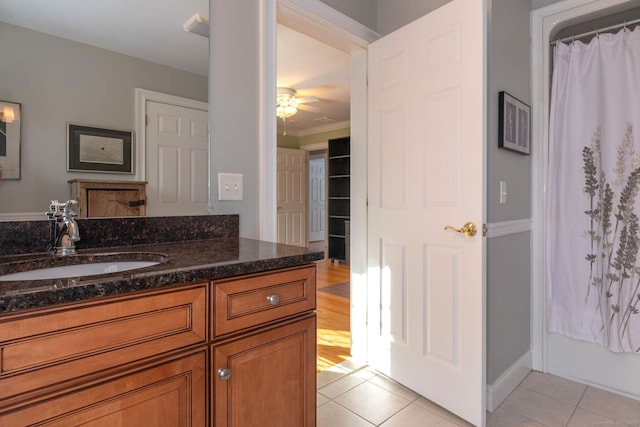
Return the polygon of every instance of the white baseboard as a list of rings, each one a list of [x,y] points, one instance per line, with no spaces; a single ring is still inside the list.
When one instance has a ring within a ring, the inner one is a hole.
[[[532,362],[532,352],[528,351],[524,355],[504,372],[494,383],[487,386],[487,394],[486,399],[488,412],[493,412],[520,383],[528,374],[531,370]]]

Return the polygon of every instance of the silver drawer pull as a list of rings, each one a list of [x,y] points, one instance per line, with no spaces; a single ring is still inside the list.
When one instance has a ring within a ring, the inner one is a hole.
[[[227,368],[221,368],[219,369],[218,370],[218,375],[221,380],[226,381],[230,379],[231,375],[231,370]]]
[[[277,305],[280,301],[280,299],[278,295],[277,294],[273,294],[273,295],[266,296],[268,301],[271,305]]]

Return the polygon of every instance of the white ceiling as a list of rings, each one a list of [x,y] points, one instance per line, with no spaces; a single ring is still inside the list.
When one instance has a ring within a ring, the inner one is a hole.
[[[106,49],[202,75],[208,75],[208,39],[183,31],[183,24],[196,13],[208,14],[208,0],[0,0],[0,20],[8,23]],[[297,90],[299,96],[315,96],[320,100],[309,105],[321,111],[315,113],[301,111],[287,121],[287,133],[291,135],[303,135],[327,128],[349,120],[349,54],[323,44],[288,28],[278,25],[278,86],[290,87]],[[282,122],[278,120],[278,130],[282,133]]]
[[[287,134],[305,133],[322,125],[328,126],[335,125],[349,120],[350,114],[350,55],[279,24],[277,30],[277,86],[293,88],[297,91],[297,96],[315,96],[320,100],[308,105],[321,111],[317,113],[305,111],[300,111],[294,116],[287,120]],[[279,119],[278,130],[282,133],[282,123]]]

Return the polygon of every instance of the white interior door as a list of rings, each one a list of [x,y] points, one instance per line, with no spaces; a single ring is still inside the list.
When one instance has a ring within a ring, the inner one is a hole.
[[[277,148],[277,229],[278,243],[282,243],[300,246],[307,246],[306,218],[307,218],[306,180],[307,152],[302,150],[283,148]]]
[[[484,216],[484,25],[483,1],[474,0],[454,0],[444,6],[371,44],[368,53],[369,99],[368,197],[369,345],[369,361],[373,367],[476,425],[484,425],[485,358],[484,272],[482,227]],[[472,221],[479,231],[473,238],[444,228],[448,225],[458,228]]]
[[[326,232],[326,166],[325,155],[309,159],[309,242],[325,241]]]
[[[146,129],[146,170],[148,207],[147,214],[151,216],[180,215],[199,215],[208,214],[208,111],[184,107],[160,102],[146,101],[147,120]]]

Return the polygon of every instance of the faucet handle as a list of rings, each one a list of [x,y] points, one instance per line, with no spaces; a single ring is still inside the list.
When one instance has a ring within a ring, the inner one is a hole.
[[[49,207],[49,211],[44,214],[50,219],[57,217],[66,216],[77,216],[76,212],[73,210],[73,206],[78,206],[78,200],[69,200],[66,202],[60,202],[57,200],[52,200]]]
[[[52,219],[60,215],[60,208],[64,206],[64,204],[62,204],[57,200],[51,200],[51,202],[49,206],[49,210],[44,214],[50,219]]]
[[[78,201],[76,200],[68,200],[64,205],[64,214],[67,216],[77,216],[77,214],[73,209],[73,207],[78,205]]]

